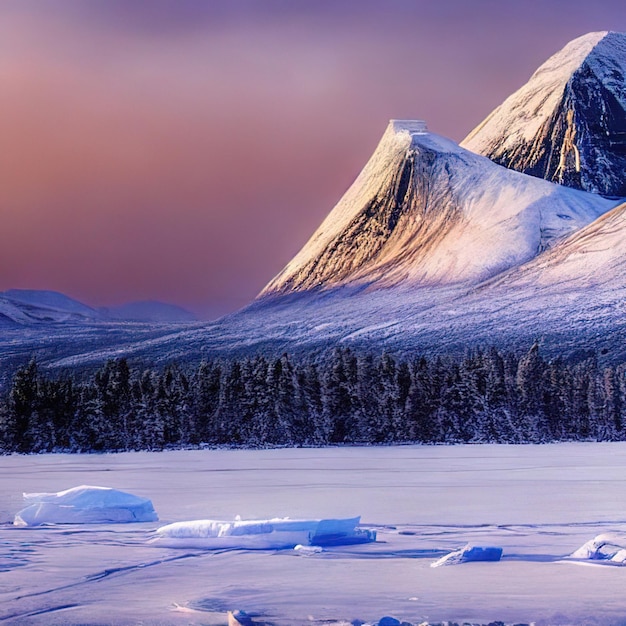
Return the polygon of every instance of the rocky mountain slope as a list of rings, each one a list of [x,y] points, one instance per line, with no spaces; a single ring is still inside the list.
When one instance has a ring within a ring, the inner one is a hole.
[[[401,285],[428,286],[478,282],[527,261],[562,237],[588,224],[616,203],[600,197],[554,184],[507,169],[462,148],[450,140],[428,132],[423,122],[392,120],[372,157],[357,179],[310,240],[286,267],[262,292],[262,296],[331,288],[344,285],[386,288]]]
[[[540,67],[526,84],[508,98],[485,119],[461,144],[464,148],[488,157],[495,162],[512,169],[571,187],[610,196],[626,196],[626,33],[598,32],[585,35],[569,43]]]

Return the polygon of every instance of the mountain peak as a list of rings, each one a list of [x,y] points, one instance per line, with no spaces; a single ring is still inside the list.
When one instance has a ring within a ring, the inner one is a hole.
[[[0,296],[12,302],[21,304],[27,306],[80,315],[88,317],[93,317],[97,315],[96,310],[66,295],[59,292],[48,290],[20,289],[10,289],[4,292],[0,292]]]
[[[571,187],[609,196],[626,196],[626,33],[603,31],[586,34],[572,41],[545,62],[520,89],[508,98],[468,135],[461,145],[469,150],[485,156],[505,167]]]
[[[426,121],[420,120],[413,120],[391,119],[389,122],[389,126],[395,133],[407,132],[411,135],[420,134],[424,134],[428,132]]]
[[[460,282],[475,283],[531,258],[559,238],[588,223],[610,208],[614,203],[582,192],[568,189],[509,170],[462,148],[451,140],[427,131],[424,122],[413,120],[391,120],[376,150],[357,179],[303,248],[260,295],[265,296],[333,288],[345,286],[374,289],[394,287],[399,285],[422,286],[447,285]]]

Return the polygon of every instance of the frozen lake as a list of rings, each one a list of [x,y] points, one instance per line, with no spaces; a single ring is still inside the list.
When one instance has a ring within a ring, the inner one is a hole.
[[[560,560],[601,532],[626,531],[626,443],[581,443],[534,446],[377,447],[248,451],[220,450],[92,455],[0,456],[0,622],[26,624],[226,624],[226,610],[242,609],[274,624],[294,626],[336,619],[376,620],[386,614],[417,624],[427,620],[531,622],[541,625],[625,624],[626,620],[626,568],[604,565],[582,565]],[[293,551],[191,550],[156,547],[147,543],[159,525],[198,518],[232,519],[236,514],[246,518],[292,517],[303,518],[362,516],[362,526],[378,530],[377,543],[324,549],[323,553],[304,557]],[[10,523],[22,504],[21,492],[58,491],[82,484],[109,486],[152,499],[161,521],[141,524],[16,528]],[[468,542],[504,547],[503,560],[497,563],[472,563],[434,569],[429,566],[436,558]]]

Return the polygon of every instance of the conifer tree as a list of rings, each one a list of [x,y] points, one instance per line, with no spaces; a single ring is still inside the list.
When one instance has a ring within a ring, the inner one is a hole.
[[[37,437],[35,430],[38,420],[38,369],[36,361],[32,359],[27,365],[18,369],[14,376],[9,394],[8,411],[8,423],[7,432],[10,448],[18,452],[33,452],[33,437]]]

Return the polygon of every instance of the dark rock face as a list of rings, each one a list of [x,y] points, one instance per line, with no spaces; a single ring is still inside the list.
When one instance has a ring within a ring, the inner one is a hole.
[[[626,197],[626,39],[626,35],[621,33],[608,33],[601,39],[567,81],[559,105],[530,140],[521,141],[514,146],[505,146],[504,142],[492,141],[481,154],[508,168],[574,188],[609,196]]]
[[[601,82],[591,66],[585,63],[573,76],[568,87],[569,92],[564,106],[573,111],[573,126],[578,137],[577,143],[580,156],[580,168],[577,172],[573,163],[568,163],[562,172],[554,171],[555,181],[605,195],[626,196],[626,89],[622,72],[616,69],[617,81],[621,89],[616,93]]]
[[[389,173],[388,178],[370,202],[348,223],[343,231],[326,245],[324,249],[285,284],[283,291],[313,289],[330,281],[342,281],[369,267],[373,278],[379,275],[372,269],[390,240],[409,230],[413,231],[411,254],[415,255],[424,254],[440,240],[459,217],[460,210],[455,201],[454,195],[445,183],[452,176],[450,162],[459,161],[459,156],[449,154],[444,158],[439,154],[421,147],[408,149],[402,160]]]

